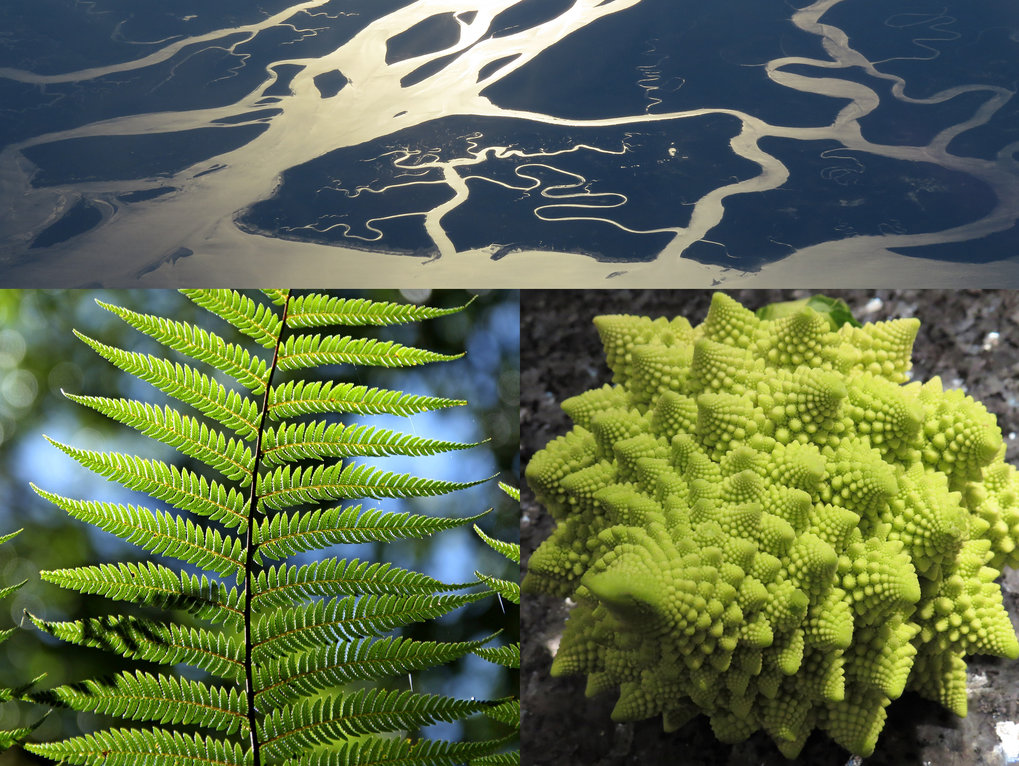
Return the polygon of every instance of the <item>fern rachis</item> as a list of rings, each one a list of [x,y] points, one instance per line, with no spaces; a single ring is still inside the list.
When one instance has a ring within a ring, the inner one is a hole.
[[[103,564],[42,573],[52,583],[131,604],[179,611],[192,617],[192,623],[152,618],[151,610],[60,623],[32,617],[38,627],[65,641],[110,650],[131,658],[169,665],[183,663],[205,672],[201,678],[127,670],[110,680],[65,686],[37,696],[50,703],[160,726],[105,730],[28,749],[51,758],[77,764],[340,764],[392,759],[409,764],[460,763],[492,754],[504,738],[469,743],[394,739],[386,734],[500,709],[497,703],[370,687],[353,691],[347,686],[433,667],[484,649],[484,641],[433,642],[386,634],[412,622],[429,620],[492,594],[473,583],[448,583],[387,563],[325,556],[309,564],[293,558],[334,545],[419,538],[474,522],[480,517],[453,519],[344,504],[355,499],[442,495],[480,483],[437,480],[388,471],[351,458],[438,455],[477,446],[346,421],[351,415],[384,414],[404,416],[462,405],[463,401],[309,377],[322,364],[397,367],[443,362],[458,358],[370,337],[349,337],[336,330],[436,319],[458,309],[433,309],[385,302],[267,291],[268,301],[230,291],[186,291],[190,298],[245,336],[236,343],[198,326],[101,303],[131,326],[200,365],[124,350],[78,335],[112,364],[150,383],[192,409],[93,395],[68,394],[69,398],[174,448],[192,463],[185,466],[118,453],[93,451],[53,442],[63,452],[92,471],[157,500],[163,508],[69,498],[37,488],[39,494],[72,514],[179,565],[153,562]],[[239,388],[221,383],[228,374]]]

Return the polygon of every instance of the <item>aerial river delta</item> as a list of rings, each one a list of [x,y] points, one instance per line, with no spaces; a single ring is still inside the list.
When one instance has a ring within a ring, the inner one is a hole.
[[[1007,0],[984,3],[847,0],[756,4],[733,0],[688,6],[669,0],[320,0],[208,4],[182,0],[148,12],[122,0],[58,5],[19,0],[0,9],[5,44],[0,51],[0,258],[10,283],[157,285],[288,278],[311,279],[324,269],[342,270],[348,285],[401,284],[591,287],[826,284],[1013,285],[1019,211],[1015,84],[1019,76],[1019,20]]]

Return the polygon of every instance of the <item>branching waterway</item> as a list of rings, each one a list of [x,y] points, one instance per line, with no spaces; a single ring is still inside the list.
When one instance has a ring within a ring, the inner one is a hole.
[[[18,1],[0,38],[0,139],[0,263],[6,284],[287,284],[559,286],[766,284],[1005,284],[1019,283],[1019,108],[1019,13],[1004,1],[950,6],[918,0],[821,0],[808,4],[727,0],[698,5],[670,0],[346,0],[236,4],[232,15],[191,0],[175,0],[150,19],[123,0],[66,3],[62,24]]]

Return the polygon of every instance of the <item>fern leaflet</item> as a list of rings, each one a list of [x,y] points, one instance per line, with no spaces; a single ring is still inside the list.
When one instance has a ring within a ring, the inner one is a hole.
[[[473,653],[490,662],[506,667],[520,669],[520,643],[496,647],[479,647]],[[520,602],[520,587],[518,582],[502,579],[480,572],[475,572],[476,576],[497,595],[519,606]],[[518,735],[520,727],[520,699],[510,699],[485,711],[485,715],[515,729]],[[470,760],[470,766],[516,766],[520,760],[520,754],[518,750],[485,754],[474,757]],[[485,543],[495,551],[519,566],[521,545],[497,540],[485,534],[478,526],[474,524],[474,530]],[[500,481],[499,488],[519,504],[520,490]]]

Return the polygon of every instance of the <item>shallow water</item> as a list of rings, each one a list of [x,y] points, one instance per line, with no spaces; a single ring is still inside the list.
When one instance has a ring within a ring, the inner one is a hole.
[[[146,284],[311,282],[333,274],[345,284],[641,285],[796,284],[1018,284],[1019,115],[1014,94],[1019,78],[1019,8],[1006,0],[964,4],[959,0],[838,0],[777,4],[729,0],[688,6],[671,0],[314,0],[252,4],[175,0],[143,13],[128,0],[16,0],[0,10],[0,259],[6,284]]]

